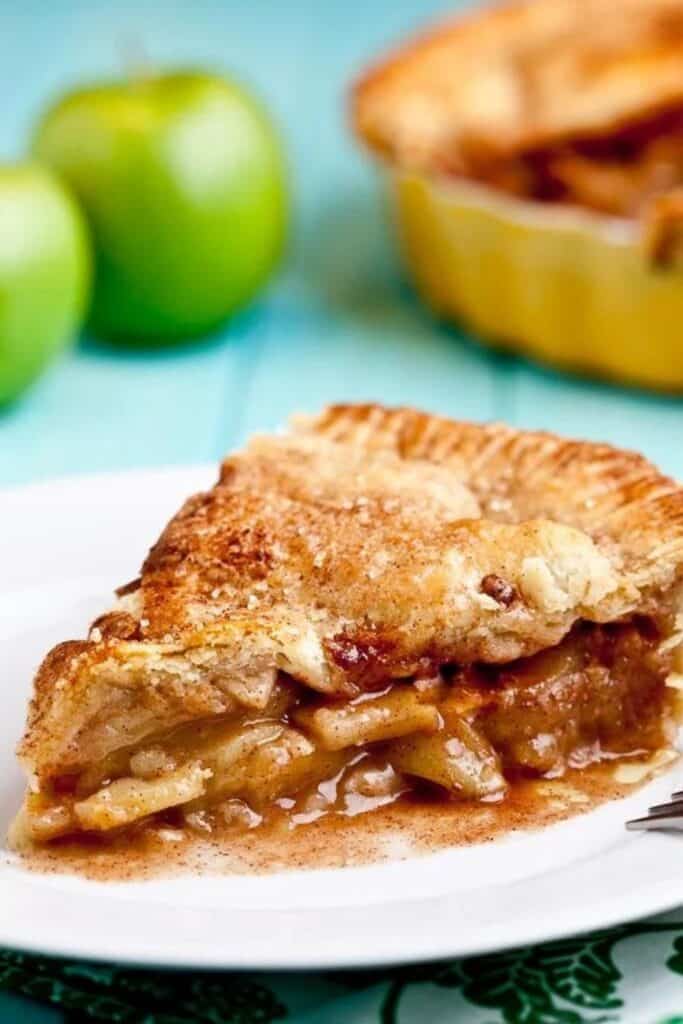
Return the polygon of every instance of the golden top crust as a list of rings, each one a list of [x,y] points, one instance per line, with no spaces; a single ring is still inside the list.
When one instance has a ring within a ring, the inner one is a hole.
[[[637,454],[502,426],[460,423],[410,410],[366,406],[336,406],[313,418],[300,418],[288,435],[255,438],[244,451],[225,460],[216,487],[189,500],[165,530],[144,564],[140,581],[125,587],[116,609],[95,621],[88,640],[55,649],[41,668],[22,756],[40,775],[107,751],[116,732],[132,743],[154,728],[243,704],[263,708],[280,669],[321,692],[349,694],[392,678],[430,673],[442,663],[505,662],[557,643],[579,618],[602,622],[641,612],[654,615],[683,574],[683,490]]]
[[[680,0],[515,0],[450,21],[384,60],[363,77],[353,92],[353,115],[357,131],[372,148],[401,166],[438,172],[444,170],[467,174],[470,164],[510,156],[576,138],[599,137],[632,122],[679,105],[683,99],[683,5]]]

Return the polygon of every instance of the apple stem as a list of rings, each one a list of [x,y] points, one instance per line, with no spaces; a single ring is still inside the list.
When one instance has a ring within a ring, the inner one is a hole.
[[[133,83],[142,82],[150,78],[153,72],[152,64],[145,46],[140,36],[127,36],[120,38],[118,47],[121,63],[127,78]]]

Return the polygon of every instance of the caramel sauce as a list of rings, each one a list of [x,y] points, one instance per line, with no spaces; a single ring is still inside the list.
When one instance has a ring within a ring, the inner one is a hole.
[[[448,800],[433,794],[403,793],[388,803],[385,796],[375,800],[361,796],[340,809],[293,814],[293,801],[283,800],[258,827],[214,825],[209,833],[152,822],[124,834],[99,839],[88,835],[59,840],[22,855],[23,866],[38,872],[77,874],[94,880],[132,881],[190,874],[265,874],[279,871],[345,867],[400,860],[460,846],[495,842],[514,833],[542,829],[595,808],[609,801],[628,795],[651,778],[662,764],[655,758],[592,765],[580,770],[570,769],[561,779],[519,780],[512,784],[506,799],[496,802],[468,802]],[[643,778],[620,782],[622,775],[637,776],[642,765]],[[630,772],[620,771],[627,764]]]

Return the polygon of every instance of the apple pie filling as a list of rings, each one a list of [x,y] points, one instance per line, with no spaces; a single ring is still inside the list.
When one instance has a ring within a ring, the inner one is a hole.
[[[655,195],[683,186],[683,108],[675,107],[669,110],[641,118],[607,131],[564,140],[515,154],[508,158],[471,146],[467,150],[466,161],[470,175],[505,191],[537,200],[570,202],[613,215],[632,216],[640,213],[644,204]]]
[[[467,153],[465,163],[467,176],[518,197],[544,202],[570,204],[611,216],[626,218],[644,218],[646,226],[645,240],[653,260],[662,263],[676,257],[683,207],[683,108],[677,107],[616,128],[612,131],[579,138],[571,138],[504,157],[473,146]],[[460,156],[452,169],[445,160],[447,170],[463,174]]]
[[[264,707],[190,721],[115,752],[77,774],[57,776],[29,795],[15,830],[15,844],[43,842],[74,833],[111,835],[152,822],[209,832],[220,825],[246,829],[259,825],[275,808],[297,826],[326,813],[357,814],[420,790],[454,800],[500,800],[519,777],[561,775],[568,767],[580,767],[604,759],[642,755],[671,745],[675,734],[675,689],[665,685],[672,667],[653,623],[645,618],[614,625],[578,624],[560,645],[507,665],[447,666],[432,677],[401,680],[343,701],[323,698],[281,672]]]

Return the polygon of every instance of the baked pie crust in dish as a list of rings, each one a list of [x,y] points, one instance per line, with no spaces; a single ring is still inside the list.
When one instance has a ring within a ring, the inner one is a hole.
[[[29,778],[26,800],[11,829],[14,848],[36,848],[74,835],[124,838],[149,826],[210,831],[221,823],[252,829],[273,812],[315,816],[353,797],[361,810],[428,793],[435,806],[444,802],[505,802],[521,780],[579,772],[603,760],[636,760],[670,748],[675,740],[683,634],[683,490],[636,453],[501,426],[460,423],[410,410],[360,406],[334,406],[311,418],[297,418],[288,434],[253,438],[244,451],[226,459],[214,489],[189,499],[151,550],[138,579],[121,588],[116,606],[94,622],[86,640],[64,642],[49,652],[39,670],[19,756]]]
[[[358,135],[388,166],[403,249],[421,292],[438,312],[463,320],[500,345],[522,348],[547,360],[665,389],[683,389],[683,354],[678,327],[683,311],[683,10],[682,0],[519,0],[455,18],[379,63],[362,78],[353,92],[353,118]]]

